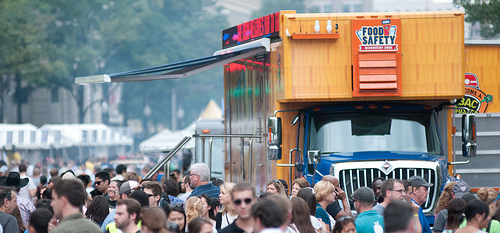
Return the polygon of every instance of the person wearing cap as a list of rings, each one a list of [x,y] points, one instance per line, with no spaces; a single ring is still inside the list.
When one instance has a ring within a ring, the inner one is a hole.
[[[23,197],[19,194],[20,189],[28,184],[29,180],[26,178],[21,179],[20,174],[19,172],[10,172],[7,177],[0,177],[0,186],[5,186],[13,188],[17,196],[17,204],[19,208],[24,225],[28,225],[29,216],[31,212],[35,211],[35,207],[31,201]]]
[[[118,186],[119,192],[119,198],[116,200],[125,199],[129,198],[132,193],[140,187],[140,185],[137,181],[131,180],[129,180],[124,182]],[[109,229],[109,224],[114,223],[114,217],[116,213],[116,209],[113,209],[104,220],[101,226],[102,233],[103,231],[104,233],[108,227]]]
[[[413,189],[413,191],[412,202],[416,203],[419,207],[418,214],[418,216],[422,230],[422,233],[432,233],[431,229],[426,217],[423,212],[423,210],[421,206],[427,201],[427,197],[429,192],[428,188],[434,185],[430,183],[429,183],[423,178],[419,176],[413,176],[409,178],[409,181]]]
[[[452,183],[448,184],[452,186],[448,189],[448,185],[446,185],[439,199],[439,201],[438,206],[441,201],[442,201],[442,197],[446,195],[449,195],[449,202],[450,202],[454,199],[458,198],[462,198],[465,194],[470,193],[471,193],[470,188],[466,182],[459,180],[461,181],[450,182]],[[445,209],[439,210],[436,216],[435,221],[433,228],[433,231],[441,233],[445,228],[447,220],[448,215],[448,211],[446,207],[445,205]]]
[[[358,215],[355,221],[356,232],[363,233],[384,233],[384,220],[382,216],[377,211],[373,210],[373,206],[376,201],[375,196],[373,190],[367,187],[361,187],[355,191],[352,196],[355,208],[358,213]]]
[[[404,185],[402,181],[397,179],[389,179],[385,181],[384,181],[381,186],[381,193],[383,198],[383,202],[376,205],[372,208],[376,211],[381,215],[383,215],[384,209],[391,203],[397,201],[404,200],[404,199],[406,192]]]

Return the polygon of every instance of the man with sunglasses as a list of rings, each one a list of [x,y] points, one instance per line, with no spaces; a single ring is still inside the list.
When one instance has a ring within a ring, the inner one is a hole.
[[[109,199],[108,191],[110,180],[110,174],[106,171],[100,171],[95,174],[95,183],[94,181],[95,189],[97,189],[108,201]]]
[[[404,199],[406,192],[404,185],[402,181],[397,179],[389,179],[385,181],[384,181],[381,186],[381,194],[383,198],[384,201],[378,204],[374,207],[373,206],[373,210],[377,211],[380,215],[383,215],[383,213],[386,207],[391,203],[397,201],[404,200]]]
[[[235,185],[231,193],[232,198],[236,211],[238,215],[237,219],[230,225],[220,230],[219,233],[249,233],[254,231],[255,220],[252,216],[252,206],[255,204],[256,200],[255,188],[251,184],[247,182],[240,182]]]

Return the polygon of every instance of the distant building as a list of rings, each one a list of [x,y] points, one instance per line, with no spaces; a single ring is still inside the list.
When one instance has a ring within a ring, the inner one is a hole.
[[[27,102],[22,105],[21,109],[22,113],[21,123],[30,123],[39,127],[45,124],[74,124],[78,123],[78,111],[76,101],[73,97],[70,92],[62,88],[56,89],[38,88],[28,97]],[[90,105],[84,118],[84,123],[103,123],[102,115],[102,101],[103,97],[101,85],[88,85],[84,87],[84,108]],[[4,102],[3,110],[4,114],[3,123],[17,123],[18,114],[17,107],[12,96],[8,92],[3,94]]]

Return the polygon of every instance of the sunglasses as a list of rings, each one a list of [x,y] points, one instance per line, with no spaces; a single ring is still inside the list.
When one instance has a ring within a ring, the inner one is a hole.
[[[500,199],[500,195],[494,200],[493,204],[494,203],[498,200]]]
[[[248,198],[244,199],[240,199],[234,200],[234,204],[238,206],[242,204],[242,202],[245,202],[245,204],[250,204],[252,200],[251,198]]]
[[[103,181],[95,181],[95,185],[97,185],[97,186],[101,184]]]
[[[156,195],[151,194],[147,194],[149,198],[150,197],[154,196]]]

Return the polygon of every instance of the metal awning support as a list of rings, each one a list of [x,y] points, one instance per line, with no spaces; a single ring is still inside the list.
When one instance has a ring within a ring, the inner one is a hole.
[[[150,178],[164,166],[168,163],[173,156],[185,145],[191,140],[191,137],[187,136],[186,136],[169,152],[167,156],[157,163],[144,177],[145,178]]]

